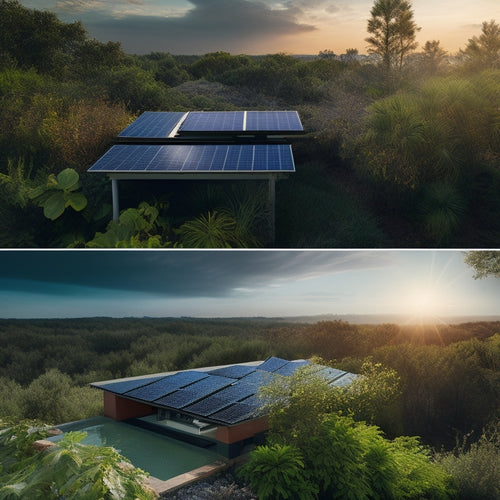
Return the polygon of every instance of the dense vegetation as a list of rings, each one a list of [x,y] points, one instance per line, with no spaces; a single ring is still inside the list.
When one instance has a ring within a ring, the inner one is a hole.
[[[320,486],[326,492],[346,486],[326,482],[328,473],[320,479],[310,475],[329,464],[334,468],[336,454],[345,454],[344,448],[331,447],[331,456],[326,457],[324,443],[351,443],[353,456],[351,473],[361,493],[377,484],[383,489],[377,498],[388,498],[389,491],[396,498],[448,498],[456,489],[461,498],[494,498],[498,493],[498,418],[500,394],[500,322],[489,322],[431,326],[359,325],[338,321],[326,321],[310,324],[261,319],[126,319],[91,318],[58,320],[0,320],[0,418],[17,421],[26,418],[58,423],[99,414],[102,410],[102,393],[87,386],[88,382],[172,370],[264,359],[271,355],[292,359],[320,356],[323,362],[366,376],[349,390],[332,393],[320,383],[305,386],[300,378],[287,388],[271,387],[264,401],[270,403],[272,428],[267,448],[258,452],[253,465],[287,464],[292,483],[300,476],[305,493],[316,495]],[[283,394],[293,395],[283,412]],[[316,443],[321,452],[307,447],[305,443]],[[254,488],[266,487],[252,481]],[[472,488],[476,493],[475,497],[468,496]],[[384,481],[374,480],[380,474]]]
[[[138,56],[124,54],[118,43],[90,40],[81,23],[63,24],[53,14],[24,8],[15,0],[0,2],[0,247],[133,246],[269,246],[265,190],[257,183],[121,183],[123,213],[119,223],[110,224],[110,186],[104,176],[85,173],[89,167],[111,144],[115,135],[143,111],[266,109],[298,109],[307,134],[294,142],[297,172],[277,185],[276,247],[412,247],[427,246],[492,247],[499,241],[500,208],[497,195],[500,183],[499,50],[500,30],[494,21],[484,23],[481,35],[471,38],[463,51],[452,58],[434,41],[427,42],[421,53],[392,52],[394,71],[388,76],[386,65],[378,63],[377,56],[389,61],[383,51],[368,59],[357,55],[355,48],[338,57],[330,51],[302,59],[283,54],[248,57],[220,52],[197,56],[175,56],[164,52]],[[66,174],[59,176],[67,168],[79,174],[79,178]],[[413,43],[410,35],[405,47]]]

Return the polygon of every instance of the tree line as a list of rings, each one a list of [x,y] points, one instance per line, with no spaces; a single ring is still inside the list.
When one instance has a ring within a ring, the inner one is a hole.
[[[87,387],[90,382],[169,371],[266,359],[269,355],[290,359],[307,359],[318,357],[336,367],[360,374],[364,362],[380,363],[386,368],[395,370],[401,381],[401,396],[389,414],[377,422],[388,435],[419,435],[429,443],[449,446],[453,443],[457,432],[464,434],[488,424],[498,410],[498,385],[500,326],[498,322],[487,322],[437,326],[357,325],[339,321],[304,324],[281,323],[269,320],[131,319],[90,318],[59,320],[2,320],[0,338],[2,416],[35,417],[55,422],[67,421],[98,413],[102,403],[100,392]]]

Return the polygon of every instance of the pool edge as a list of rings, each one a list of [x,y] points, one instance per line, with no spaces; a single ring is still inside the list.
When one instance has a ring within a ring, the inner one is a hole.
[[[230,468],[235,465],[245,460],[246,454],[234,458],[225,460],[222,459],[174,477],[164,481],[149,475],[147,483],[161,498],[162,496],[173,492],[181,488],[189,485]]]

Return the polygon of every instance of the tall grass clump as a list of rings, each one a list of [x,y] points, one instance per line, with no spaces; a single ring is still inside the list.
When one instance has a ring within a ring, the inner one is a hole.
[[[453,477],[458,487],[458,498],[466,500],[491,500],[500,498],[500,420],[486,427],[477,442],[469,443],[466,438],[451,452],[440,457],[439,461],[445,471]]]

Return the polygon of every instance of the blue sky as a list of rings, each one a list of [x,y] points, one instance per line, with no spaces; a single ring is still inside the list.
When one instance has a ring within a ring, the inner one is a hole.
[[[195,251],[181,250],[159,251],[10,251],[0,252],[0,318],[113,316],[117,317],[137,316],[180,317],[292,316],[322,314],[404,314],[412,316],[500,315],[500,279],[492,277],[474,281],[472,270],[463,263],[463,252],[443,250],[387,251]]]
[[[317,54],[320,50],[329,49],[341,54],[348,48],[357,48],[361,54],[366,52],[366,25],[373,2],[369,0],[20,0],[26,7],[53,11],[65,22],[82,21],[92,37],[105,41],[120,41],[126,53],[146,53],[160,51],[176,54],[200,54],[221,50],[233,53],[260,54],[283,52],[297,54]],[[480,33],[481,23],[493,19],[500,21],[500,3],[496,0],[412,0],[416,23],[422,28],[417,37],[421,46],[428,40],[440,40],[442,47],[453,53],[466,45],[468,39]]]

